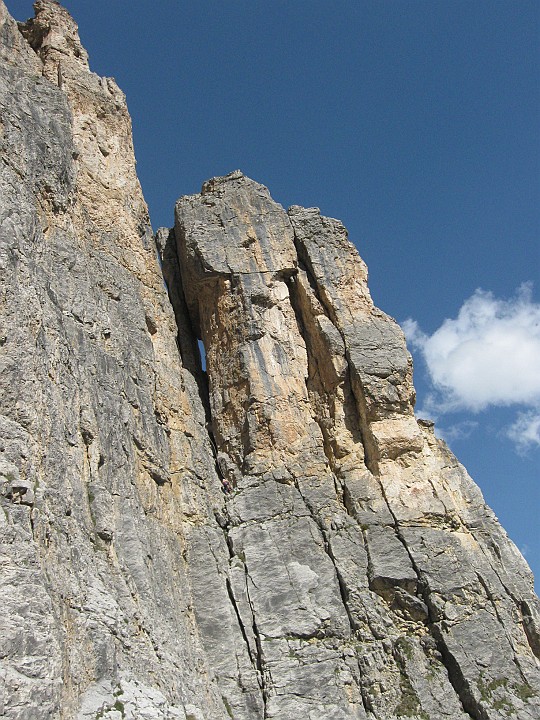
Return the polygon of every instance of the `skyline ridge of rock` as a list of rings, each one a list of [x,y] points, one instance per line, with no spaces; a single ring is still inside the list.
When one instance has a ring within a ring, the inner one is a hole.
[[[0,714],[10,720],[137,720],[395,719],[446,720],[535,720],[540,712],[540,607],[529,568],[462,467],[427,422],[415,419],[411,361],[400,326],[373,304],[367,284],[367,269],[339,221],[321,216],[317,208],[281,208],[266,188],[238,171],[206,181],[200,193],[178,199],[174,227],[151,233],[148,212],[136,173],[131,126],[124,95],[112,80],[91,73],[73,18],[54,0],[37,0],[34,19],[17,25],[0,0],[0,135],[3,169],[0,179],[1,366],[0,463]],[[198,340],[205,348],[206,370],[201,369]]]

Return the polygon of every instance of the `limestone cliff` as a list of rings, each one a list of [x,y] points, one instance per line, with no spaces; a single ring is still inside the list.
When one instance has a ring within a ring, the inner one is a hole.
[[[11,720],[177,719],[186,720],[328,719],[533,720],[540,715],[540,657],[539,608],[528,567],[461,466],[425,422],[415,420],[410,356],[398,325],[371,303],[365,267],[341,224],[313,209],[283,208],[272,200],[267,189],[237,172],[206,182],[201,193],[178,200],[174,228],[151,235],[147,210],[136,175],[129,118],[124,98],[114,81],[91,74],[73,19],[53,0],[35,2],[35,18],[18,27],[0,0],[0,313],[0,573],[0,715]],[[207,368],[202,371],[196,339],[204,341]]]

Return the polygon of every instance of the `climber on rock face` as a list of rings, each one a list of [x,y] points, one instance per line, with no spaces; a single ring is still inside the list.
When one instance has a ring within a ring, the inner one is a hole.
[[[222,489],[225,494],[229,494],[232,492],[233,488],[229,480],[223,478],[222,483]]]

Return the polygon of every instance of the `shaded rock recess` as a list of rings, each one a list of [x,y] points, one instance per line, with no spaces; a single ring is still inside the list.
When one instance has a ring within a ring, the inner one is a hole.
[[[0,716],[13,720],[267,720],[398,720],[536,720],[540,715],[540,613],[530,570],[467,474],[427,422],[415,419],[411,360],[398,324],[372,304],[366,269],[341,222],[294,205],[286,212],[263,187],[238,171],[204,183],[201,193],[178,200],[174,227],[153,235],[135,168],[130,120],[123,95],[113,80],[92,74],[73,19],[53,0],[37,0],[34,19],[17,25],[0,0],[0,505]],[[202,370],[197,341],[204,343],[206,368]]]

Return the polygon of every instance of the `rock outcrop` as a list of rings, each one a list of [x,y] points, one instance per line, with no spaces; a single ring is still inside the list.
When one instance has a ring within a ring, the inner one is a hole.
[[[480,491],[427,423],[415,420],[411,361],[399,326],[371,303],[366,269],[340,222],[294,205],[287,213],[262,186],[238,172],[206,182],[201,193],[178,200],[174,228],[151,235],[147,210],[136,175],[130,123],[123,95],[114,82],[92,74],[73,19],[53,0],[35,2],[35,18],[18,27],[0,0],[0,139],[3,163],[0,178],[0,506],[0,715],[11,720],[73,719],[286,720],[418,719],[535,720],[540,714],[540,612],[529,568],[483,501]],[[204,343],[206,370],[202,369],[197,341]]]

